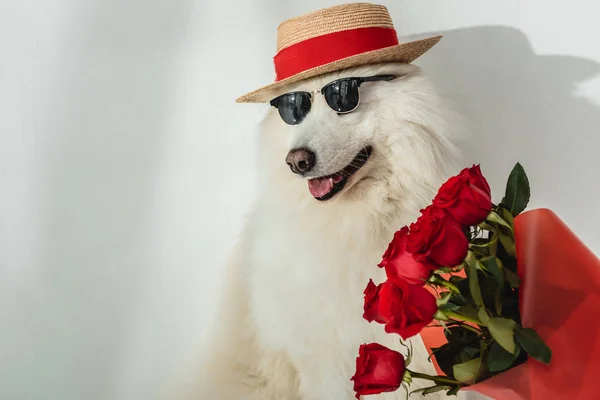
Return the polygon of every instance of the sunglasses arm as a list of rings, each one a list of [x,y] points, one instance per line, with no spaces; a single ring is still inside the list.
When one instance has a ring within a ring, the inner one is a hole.
[[[382,81],[390,81],[396,78],[396,76],[394,75],[379,75],[375,76],[365,77],[361,78],[361,83],[365,82]]]

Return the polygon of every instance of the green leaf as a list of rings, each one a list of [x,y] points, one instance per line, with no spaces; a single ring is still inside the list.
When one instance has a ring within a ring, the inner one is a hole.
[[[462,306],[449,302],[445,304],[440,306],[439,305],[439,310],[444,311],[456,311]]]
[[[504,291],[505,281],[502,263],[500,259],[494,257],[487,260],[488,268],[494,277],[497,285],[494,292],[494,307],[497,315],[501,315],[503,307],[502,296]]]
[[[488,271],[488,270],[486,266],[478,260],[476,260],[475,265],[476,265],[476,269],[482,271],[486,276],[488,275],[484,273]]]
[[[490,318],[485,308],[483,307],[479,309],[478,313],[478,317],[481,322],[485,325],[487,326],[489,324],[490,320]]]
[[[452,283],[448,281],[437,275],[433,275],[430,281],[431,284],[436,286],[441,287],[448,289],[452,292],[456,293],[460,293],[459,289]]]
[[[496,245],[498,238],[490,234],[489,237],[484,237],[476,238],[471,240],[468,246],[469,250],[483,257],[490,256],[493,249]]]
[[[449,396],[455,396],[457,395],[460,388],[460,386],[455,386],[446,393],[448,397]]]
[[[449,343],[455,344],[459,344],[461,349],[464,348],[464,345],[474,343],[479,341],[478,335],[471,331],[460,327],[455,326],[450,328],[445,332],[445,336]]]
[[[494,277],[501,287],[504,283],[504,277],[503,266],[502,262],[499,258],[495,257],[486,257],[482,259],[481,258],[481,262]]]
[[[513,227],[505,220],[495,211],[491,211],[486,218],[488,222],[493,222],[504,227],[510,229],[508,230],[513,231]]]
[[[438,321],[440,325],[444,330],[444,332],[448,330],[448,328],[444,320],[438,320]]]
[[[533,358],[546,364],[550,364],[552,356],[551,350],[540,337],[534,329],[530,328],[516,330],[516,339],[526,352]]]
[[[433,319],[439,321],[447,321],[448,319],[448,318],[444,313],[443,311],[438,309],[435,314],[434,313]]]
[[[482,257],[495,256],[497,251],[498,239],[498,235],[490,233],[490,237],[486,238],[480,238],[476,239],[469,244],[469,250],[474,252]]]
[[[502,202],[509,209],[513,216],[519,215],[526,207],[530,198],[530,185],[526,174],[521,164],[517,163],[511,172],[508,179],[504,198],[503,198]]]
[[[443,294],[442,295],[442,296],[436,299],[436,303],[438,307],[439,309],[439,307],[444,305],[447,304],[450,299],[452,295],[452,293],[448,292]]]
[[[478,223],[478,227],[487,231],[491,232],[495,232],[496,230],[497,229],[493,226],[484,221],[479,224]]]
[[[516,248],[515,244],[514,237],[508,235],[501,232],[498,232],[499,237],[502,245],[505,249],[508,254],[513,257],[516,257]]]
[[[460,364],[453,365],[454,378],[460,382],[468,384],[472,384],[476,381],[481,365],[481,358],[476,358]]]
[[[475,347],[471,346],[473,345],[469,345],[465,347],[464,347],[459,353],[456,359],[457,362],[465,362],[479,356],[480,352],[479,346]],[[477,340],[472,342],[473,343],[477,344]]]
[[[433,386],[425,388],[417,389],[411,392],[410,394],[416,393],[420,393],[424,395],[435,393],[439,391],[447,390],[451,388],[448,386],[439,386],[435,385],[437,386]]]
[[[520,285],[520,279],[517,274],[514,273],[514,272],[507,268],[504,269],[504,270],[506,278],[512,288],[518,288]]]
[[[433,387],[430,387],[423,391],[422,394],[425,395],[435,393],[439,391],[446,390],[448,389],[448,386],[437,386]]]
[[[514,354],[512,354],[503,349],[497,342],[492,342],[489,352],[487,356],[487,366],[491,372],[499,372],[509,368],[515,361],[519,355],[521,350],[520,346],[517,346],[516,350]]]
[[[469,250],[475,253],[479,256],[483,257],[488,256],[490,255],[490,251],[489,244],[485,243],[487,244],[484,246],[479,246],[473,245],[473,243],[469,244]]]
[[[502,287],[498,287],[495,294],[494,303],[496,314],[501,315],[502,313]]]
[[[453,370],[452,368],[456,358],[464,345],[458,341],[452,343],[446,343],[440,347],[432,350],[435,357],[443,373],[453,379]]]
[[[494,257],[497,255],[498,243],[498,235],[494,233],[490,233],[491,237],[490,238],[490,244],[489,255]]]
[[[483,305],[483,301],[480,287],[478,277],[478,273],[474,262],[469,263],[468,271],[469,287],[472,298],[474,302],[477,307],[481,307]]]
[[[501,346],[507,351],[512,354],[514,354],[516,350],[516,345],[514,337],[514,333],[517,326],[516,322],[512,320],[504,318],[491,318],[487,326],[492,336],[496,341]]]
[[[464,316],[470,319],[479,319],[478,317],[478,313],[477,309],[472,306],[462,306],[457,310],[457,314]]]
[[[490,244],[488,239],[486,238],[474,238],[469,244],[469,248],[484,248],[489,247]]]
[[[514,227],[514,221],[513,216],[510,211],[510,210],[504,207],[500,207],[498,211],[502,218],[512,227]]]

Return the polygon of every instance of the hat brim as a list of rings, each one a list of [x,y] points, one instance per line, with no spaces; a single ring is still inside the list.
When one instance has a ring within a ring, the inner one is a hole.
[[[270,84],[248,93],[236,99],[236,103],[261,103],[270,101],[273,96],[273,91],[283,86],[320,75],[349,68],[372,64],[393,62],[402,63],[411,63],[430,49],[439,42],[441,36],[433,37],[401,44],[363,53],[345,58],[304,71],[274,83]]]

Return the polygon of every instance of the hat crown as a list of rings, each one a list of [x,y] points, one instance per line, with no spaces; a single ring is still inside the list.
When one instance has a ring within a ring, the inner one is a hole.
[[[366,3],[354,3],[330,7],[311,12],[307,14],[289,19],[281,23],[278,28],[277,39],[277,52],[306,40],[328,34],[351,29],[380,27],[394,29],[390,15],[386,7],[381,5]]]
[[[400,42],[386,6],[368,3],[352,3],[325,8],[286,20],[279,25],[277,31],[277,52],[273,58],[275,73],[275,82],[238,98],[236,102],[265,102],[271,99],[277,89],[295,82],[332,72],[365,65],[387,63],[410,63],[425,53],[439,41],[441,36],[432,37],[405,43]]]

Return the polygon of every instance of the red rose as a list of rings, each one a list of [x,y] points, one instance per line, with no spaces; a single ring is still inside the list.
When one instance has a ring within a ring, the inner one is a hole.
[[[469,184],[473,185],[485,193],[491,198],[491,190],[489,185],[487,181],[483,176],[480,169],[480,165],[474,165],[470,168],[466,168],[461,171],[460,174],[466,176],[469,180]]]
[[[407,250],[412,253],[414,258],[418,261],[424,263],[431,263],[438,266],[453,267],[462,263],[467,254],[468,248],[468,240],[459,223],[447,212],[434,206],[430,206],[422,210],[422,214],[415,223],[411,224],[410,231],[407,243]]]
[[[395,233],[392,241],[390,242],[381,262],[377,266],[385,268],[386,274],[389,278],[400,278],[405,280],[411,284],[418,284],[423,285],[427,279],[431,276],[432,271],[436,266],[432,268],[415,260],[412,254],[405,250],[409,232],[408,227],[404,227]]]
[[[363,318],[370,322],[375,321],[384,324],[387,320],[379,313],[379,293],[381,285],[376,286],[371,279],[370,279],[364,292],[364,311]]]
[[[385,325],[385,332],[399,334],[403,339],[407,339],[417,334],[432,321],[437,309],[436,299],[428,290],[421,286],[409,284],[405,281],[400,279],[390,279],[377,286],[370,280],[364,292],[364,311],[363,318],[370,322],[375,321]]]
[[[485,220],[492,209],[491,193],[488,183],[482,175],[479,166],[473,166],[473,167],[465,169],[458,175],[451,178],[442,185],[433,201],[433,205],[439,208],[445,209],[460,223],[466,226],[476,225]]]
[[[385,392],[392,392],[398,389],[402,383],[403,378],[405,371],[405,361],[403,356],[398,352],[376,343],[361,345],[359,349],[359,355],[356,360],[356,372],[352,378],[357,399],[362,395],[366,395],[379,394]]]

